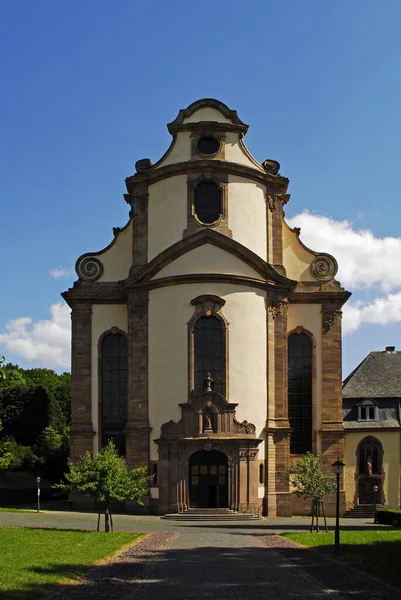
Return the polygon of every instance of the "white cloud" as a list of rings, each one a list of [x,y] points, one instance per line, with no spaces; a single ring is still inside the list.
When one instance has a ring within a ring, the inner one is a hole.
[[[351,333],[357,330],[363,323],[385,325],[392,323],[401,322],[401,270],[399,266],[401,255],[401,238],[389,237],[381,238],[375,237],[372,231],[365,229],[356,229],[350,221],[337,221],[327,216],[315,215],[305,211],[287,220],[289,225],[301,227],[301,241],[313,250],[327,252],[334,255],[339,265],[337,279],[350,291],[364,290],[368,292],[369,299],[346,302],[343,311],[343,323],[344,333]]]
[[[50,306],[50,319],[34,321],[31,317],[22,317],[8,321],[6,327],[7,333],[0,333],[0,342],[8,352],[21,357],[29,362],[34,362],[43,366],[70,368],[70,350],[71,330],[70,309],[66,304],[56,303]]]
[[[49,271],[50,276],[54,278],[55,279],[59,279],[65,277],[70,276],[72,271],[71,269],[67,269],[63,267],[58,267],[53,269]]]
[[[401,287],[401,271],[399,264],[401,253],[401,238],[391,237],[380,238],[374,236],[373,232],[367,229],[355,229],[350,221],[336,221],[329,217],[313,214],[305,211],[287,220],[291,227],[296,226],[301,227],[301,240],[313,250],[332,253],[337,259],[339,266],[338,278],[342,284],[351,289],[363,289],[373,285],[379,285],[383,291],[388,292]]]

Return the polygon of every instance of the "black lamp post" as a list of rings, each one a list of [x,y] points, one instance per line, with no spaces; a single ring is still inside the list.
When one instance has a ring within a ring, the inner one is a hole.
[[[39,514],[40,510],[40,483],[41,479],[39,476],[36,478],[37,484],[37,511]]]
[[[376,510],[377,504],[377,494],[379,487],[376,485],[373,486],[374,498],[374,519],[373,523],[376,524],[377,522],[377,508]]]
[[[340,526],[339,522],[340,510],[340,477],[344,467],[344,463],[338,459],[332,465],[335,471],[336,475],[336,512],[335,535],[335,540],[334,544],[335,548],[335,553],[339,555],[340,549]]]

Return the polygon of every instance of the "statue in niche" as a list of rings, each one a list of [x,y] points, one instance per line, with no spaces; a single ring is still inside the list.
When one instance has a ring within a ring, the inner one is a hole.
[[[212,387],[214,383],[214,381],[212,377],[210,372],[207,372],[206,379],[205,377],[204,384],[204,391],[209,392],[213,391],[212,390]]]
[[[209,400],[206,404],[205,409],[203,413],[203,432],[212,432],[214,431],[212,423],[212,402],[213,401]]]

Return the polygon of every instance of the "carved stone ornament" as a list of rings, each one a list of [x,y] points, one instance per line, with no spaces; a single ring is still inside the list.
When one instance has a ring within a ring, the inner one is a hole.
[[[213,295],[201,295],[191,301],[191,304],[195,306],[199,312],[203,312],[206,317],[210,317],[214,313],[218,312],[225,304],[225,300],[217,296]]]
[[[76,271],[79,278],[84,281],[88,281],[92,282],[95,281],[101,277],[103,273],[103,265],[99,259],[95,257],[91,256],[87,256],[78,260],[76,266]]]
[[[276,301],[268,298],[267,301],[267,307],[268,311],[271,315],[273,320],[282,313],[282,310],[286,308],[288,304],[288,300],[284,300]]]
[[[335,323],[336,319],[340,317],[342,313],[341,311],[331,310],[325,310],[327,311],[322,311],[322,324],[323,332],[326,334],[331,330]]]
[[[319,280],[325,281],[330,280],[334,278],[337,272],[338,266],[336,260],[331,255],[323,254],[316,257],[312,263],[310,268],[312,276]]]
[[[280,194],[268,194],[267,198],[267,202],[269,210],[273,213],[277,205],[281,206],[281,209],[288,201],[290,196],[287,194],[282,195]]]
[[[243,422],[239,422],[235,419],[233,419],[233,428],[235,433],[241,433],[251,435],[256,433],[256,429],[255,425],[252,424],[245,420]]]

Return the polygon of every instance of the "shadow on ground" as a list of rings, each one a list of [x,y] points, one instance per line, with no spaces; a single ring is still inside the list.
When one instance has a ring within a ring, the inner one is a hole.
[[[125,599],[146,600],[242,600],[249,598],[256,600],[311,598],[315,600],[331,597],[339,600],[343,598],[361,600],[395,600],[401,598],[401,594],[379,582],[337,563],[328,560],[323,556],[306,548],[288,547],[288,542],[274,535],[252,535],[257,547],[222,547],[208,546],[195,548],[185,547],[185,540],[180,548],[141,551],[141,542],[134,546],[115,562],[92,567],[82,579],[72,584],[58,584],[36,585],[32,583],[23,591],[9,591],[0,593],[1,600],[20,600],[35,599],[50,593],[52,600],[119,600]],[[47,568],[31,569],[32,573],[37,575],[48,574],[62,578],[81,571],[82,567],[72,564],[62,566],[49,564]],[[401,586],[401,577],[397,572],[398,582]],[[384,545],[378,544],[378,554]],[[352,553],[352,547],[347,549]],[[394,543],[395,554],[397,549]]]

